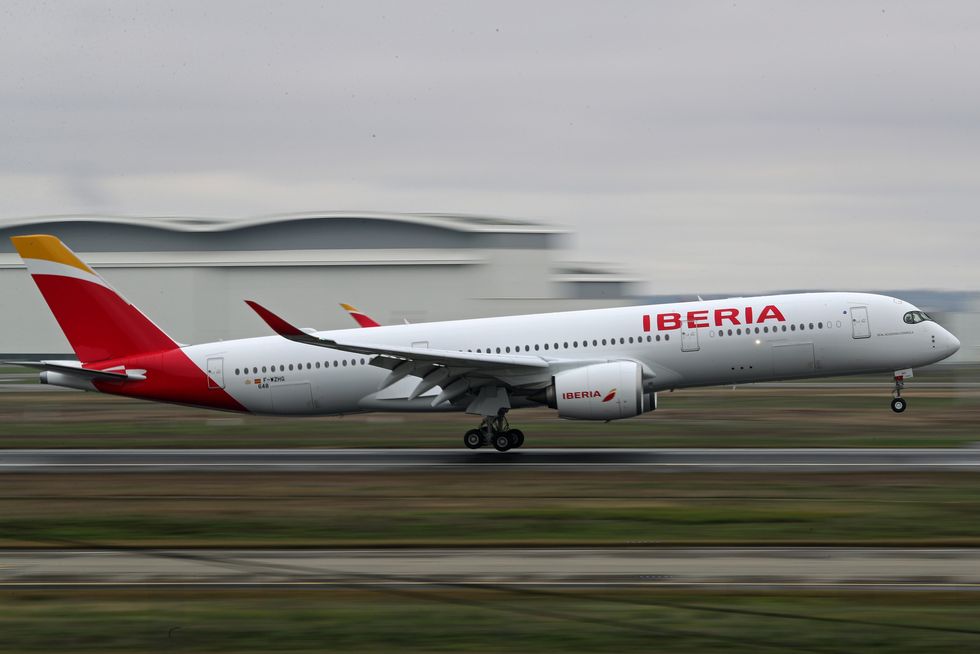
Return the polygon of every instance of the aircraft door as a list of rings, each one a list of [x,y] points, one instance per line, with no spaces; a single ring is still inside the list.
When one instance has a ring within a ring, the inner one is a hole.
[[[222,389],[225,387],[223,375],[223,357],[207,358],[207,364],[208,386],[211,389]]]
[[[699,343],[698,328],[683,328],[681,332],[681,350],[685,352],[699,350]]]
[[[852,326],[852,338],[857,339],[870,338],[871,334],[867,307],[851,307],[850,310]]]

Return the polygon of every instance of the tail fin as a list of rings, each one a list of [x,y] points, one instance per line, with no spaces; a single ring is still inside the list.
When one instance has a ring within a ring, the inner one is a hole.
[[[342,303],[340,305],[344,310],[348,312],[352,319],[356,321],[362,328],[376,327],[380,326],[380,324],[365,314],[348,304]]]
[[[49,235],[31,235],[10,238],[80,361],[85,363],[176,348],[177,344],[137,309],[111,287],[57,238]]]

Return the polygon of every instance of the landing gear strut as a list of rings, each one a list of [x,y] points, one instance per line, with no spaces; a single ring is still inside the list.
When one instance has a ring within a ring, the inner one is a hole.
[[[480,427],[467,431],[464,436],[464,444],[471,449],[477,449],[488,444],[502,452],[521,447],[524,442],[524,433],[520,430],[511,428],[506,418],[507,409],[501,409],[497,416],[485,416],[482,421]]]
[[[895,378],[895,385],[893,391],[893,398],[891,401],[891,409],[897,413],[901,413],[905,411],[908,405],[906,400],[901,397],[901,392],[904,386],[904,376],[896,375]]]

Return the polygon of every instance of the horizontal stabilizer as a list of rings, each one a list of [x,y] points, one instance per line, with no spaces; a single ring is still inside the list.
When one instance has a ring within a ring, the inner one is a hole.
[[[31,368],[43,371],[56,372],[94,381],[112,381],[119,382],[123,381],[145,379],[144,374],[133,374],[125,372],[96,370],[81,367],[80,362],[74,365],[70,362],[32,361],[0,361],[0,363]]]

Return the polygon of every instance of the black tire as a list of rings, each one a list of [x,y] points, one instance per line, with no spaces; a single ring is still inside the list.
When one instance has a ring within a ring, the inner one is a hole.
[[[493,436],[492,443],[495,449],[501,452],[505,452],[511,448],[511,442],[507,432],[499,433]]]
[[[482,447],[484,443],[484,435],[482,431],[477,429],[471,429],[464,434],[464,444],[470,449],[478,449]]]
[[[510,429],[507,433],[511,443],[511,448],[515,449],[519,448],[523,445],[525,440],[524,435],[522,431],[518,429]]]
[[[899,397],[900,398],[894,398],[891,402],[891,409],[897,413],[901,413],[905,411],[908,405],[907,401],[903,398]]]

